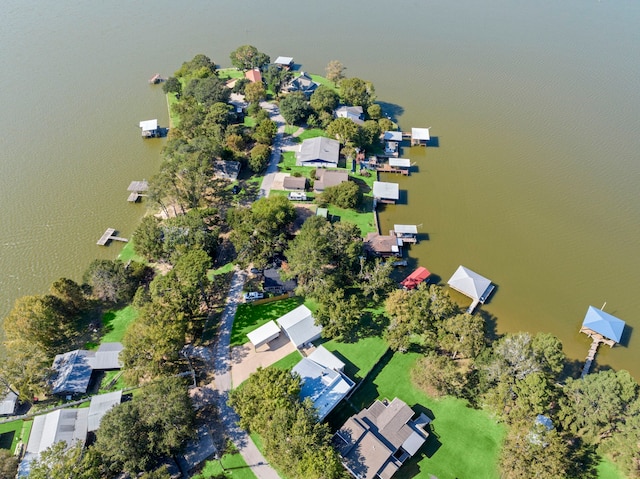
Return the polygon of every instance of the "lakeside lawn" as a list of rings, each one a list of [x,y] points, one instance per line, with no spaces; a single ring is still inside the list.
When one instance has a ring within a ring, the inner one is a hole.
[[[133,261],[144,264],[148,264],[148,261],[143,257],[137,254],[135,250],[135,245],[132,239],[129,240],[123,247],[121,251],[118,256],[118,260],[126,263],[130,261]]]
[[[272,364],[269,367],[288,370],[292,369],[303,357],[300,352],[297,350],[292,352],[283,358]]]
[[[128,326],[137,316],[139,312],[131,305],[119,310],[105,312],[102,319],[103,331],[103,335],[99,343],[116,342],[121,342]]]
[[[275,320],[304,303],[302,297],[293,297],[268,303],[260,304],[245,303],[238,305],[231,334],[230,343],[231,347],[242,345],[248,341],[247,334],[270,321]]]
[[[249,466],[248,466],[239,452],[230,453],[224,454],[220,460],[212,460],[206,461],[201,473],[193,476],[193,479],[203,479],[225,477],[244,479],[255,479],[256,477]],[[224,466],[224,471],[221,467]]]
[[[322,342],[320,341],[316,344],[321,344],[329,351],[336,355],[339,359],[345,363],[345,373],[348,377],[357,382],[364,378],[386,352],[388,347],[385,341],[379,337],[367,337],[352,343],[345,343],[332,340]]]
[[[505,431],[503,426],[498,424],[485,412],[470,408],[466,401],[450,397],[435,400],[414,387],[410,378],[410,371],[420,354],[394,354],[390,353],[386,354],[367,380],[354,394],[348,403],[344,402],[329,416],[328,420],[333,430],[340,427],[348,417],[367,407],[376,399],[399,397],[417,412],[424,412],[434,419],[430,427],[430,436],[418,455],[406,463],[394,476],[398,478],[429,478],[433,475],[441,479],[468,478],[483,479],[493,479],[499,477],[498,468],[498,458]]]

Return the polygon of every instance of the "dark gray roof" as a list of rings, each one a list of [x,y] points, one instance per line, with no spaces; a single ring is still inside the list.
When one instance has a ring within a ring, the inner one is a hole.
[[[218,160],[214,162],[214,175],[217,177],[232,180],[236,180],[239,174],[241,166],[240,162],[234,161],[230,161]]]
[[[304,177],[286,176],[283,181],[283,187],[286,189],[304,190],[306,187],[306,178]]]
[[[329,170],[321,169],[316,171],[316,176],[317,180],[314,184],[314,190],[319,191],[324,191],[327,187],[336,186],[340,184],[349,180],[348,172],[345,170]]]
[[[58,373],[52,382],[52,390],[53,394],[80,394],[85,393],[89,384],[92,372],[92,368],[90,362],[95,356],[94,352],[83,350],[76,350],[62,354],[56,355],[52,368]]]
[[[295,279],[283,280],[280,275],[280,269],[270,268],[272,269],[265,269],[263,273],[264,277],[264,288],[273,288],[277,287],[281,288],[285,292],[293,291],[297,287],[297,283]]]
[[[315,138],[307,139],[303,141],[300,151],[298,154],[298,163],[303,164],[315,164],[322,166],[328,164],[336,167],[339,159],[339,153],[340,143],[336,140],[324,137],[317,137]]]

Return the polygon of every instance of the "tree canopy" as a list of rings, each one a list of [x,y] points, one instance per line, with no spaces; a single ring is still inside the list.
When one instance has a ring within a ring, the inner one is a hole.
[[[305,96],[302,92],[293,92],[288,94],[280,101],[279,107],[282,115],[288,124],[295,125],[299,124],[305,120],[309,116],[310,110],[309,104]]]
[[[366,111],[368,107],[372,105],[375,100],[375,89],[372,83],[355,77],[342,80],[340,83],[341,96],[345,104],[356,106],[362,106]]]
[[[270,58],[266,53],[259,52],[257,48],[251,45],[243,45],[232,51],[230,55],[231,62],[233,66],[241,70],[249,70],[255,68],[262,68],[270,63]]]

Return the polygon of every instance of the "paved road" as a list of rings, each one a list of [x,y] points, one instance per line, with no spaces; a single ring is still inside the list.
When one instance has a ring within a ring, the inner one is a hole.
[[[236,413],[227,403],[231,386],[230,359],[230,335],[238,303],[240,302],[242,290],[246,275],[245,271],[237,270],[232,279],[225,309],[223,313],[214,352],[214,364],[216,399],[222,422],[228,436],[236,446],[247,464],[258,479],[279,479],[279,476],[273,468],[267,464],[266,460],[249,437],[247,433],[237,425],[239,419]]]
[[[259,198],[264,197],[268,197],[273,183],[274,177],[278,170],[277,166],[280,160],[281,152],[286,146],[284,139],[285,121],[279,111],[278,106],[267,102],[261,102],[260,106],[269,113],[270,119],[276,123],[277,128],[277,132],[273,142],[272,152],[271,157],[264,176],[259,194]]]

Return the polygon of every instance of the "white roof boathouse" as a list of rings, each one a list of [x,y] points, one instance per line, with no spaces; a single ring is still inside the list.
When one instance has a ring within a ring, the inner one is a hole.
[[[495,287],[490,280],[463,266],[460,265],[448,282],[449,287],[474,300],[467,310],[467,313],[471,314],[478,304],[483,304],[493,291]]]
[[[430,131],[429,133],[430,128],[412,128],[411,135],[411,146],[426,146],[430,139]]]
[[[158,121],[159,120],[155,119],[150,120],[140,121],[139,126],[141,129],[141,134],[143,138],[154,138],[160,136],[160,129],[158,125]]]
[[[374,181],[373,186],[373,193],[374,201],[381,203],[395,204],[399,199],[399,185],[396,183],[390,183],[386,182]]]

